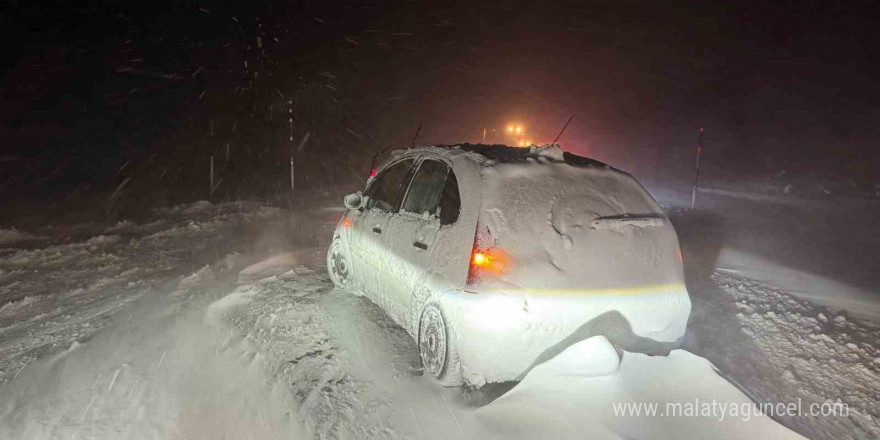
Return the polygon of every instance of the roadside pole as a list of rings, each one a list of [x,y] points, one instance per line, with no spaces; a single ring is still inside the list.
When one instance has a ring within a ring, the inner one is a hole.
[[[290,156],[290,191],[293,191],[293,181],[294,183],[293,174],[293,156]]]
[[[699,178],[700,158],[702,150],[703,138],[704,129],[701,126],[699,134],[699,139],[697,149],[696,160],[695,177],[692,194],[691,210],[695,209],[695,200],[699,182]]]
[[[294,123],[293,100],[288,100],[289,132],[290,159],[289,166],[290,190],[292,197],[295,187],[295,180],[294,157],[296,150],[293,149],[294,133],[294,128],[293,121]]]

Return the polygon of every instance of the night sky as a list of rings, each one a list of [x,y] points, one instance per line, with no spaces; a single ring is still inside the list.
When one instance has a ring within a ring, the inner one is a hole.
[[[793,192],[811,196],[822,188],[860,197],[873,193],[878,182],[880,122],[879,7],[818,2],[733,2],[729,4],[645,2],[349,2],[132,2],[14,2],[3,23],[6,35],[2,100],[3,115],[0,192],[21,206],[64,200],[143,206],[206,198],[275,197],[289,186],[288,165],[291,155],[297,163],[297,186],[305,195],[356,187],[368,171],[371,156],[392,143],[406,148],[421,124],[418,143],[479,142],[486,127],[488,142],[509,142],[501,133],[510,122],[522,124],[533,142],[551,142],[570,115],[575,117],[559,142],[568,150],[603,160],[647,180],[682,185],[690,183],[699,128],[705,126],[704,177],[711,186],[793,185]],[[210,156],[214,156],[217,183],[212,192],[208,180]]]

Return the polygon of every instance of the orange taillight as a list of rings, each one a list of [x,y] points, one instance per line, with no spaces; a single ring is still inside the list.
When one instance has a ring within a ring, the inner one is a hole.
[[[496,248],[492,248],[485,251],[474,251],[472,257],[472,264],[479,267],[492,270],[493,272],[500,273],[506,273],[508,261],[507,255],[500,249]]]
[[[467,285],[473,285],[505,273],[508,271],[510,258],[507,253],[496,246],[497,244],[489,232],[487,227],[478,224],[474,239],[469,265],[467,280]]]
[[[490,276],[503,274],[507,272],[508,268],[508,255],[500,249],[496,248],[491,248],[487,250],[474,251],[472,254],[468,276],[468,284],[475,284],[482,280],[484,276]]]
[[[349,218],[345,218],[343,221],[343,223],[344,227],[349,228],[351,225],[351,219]]]

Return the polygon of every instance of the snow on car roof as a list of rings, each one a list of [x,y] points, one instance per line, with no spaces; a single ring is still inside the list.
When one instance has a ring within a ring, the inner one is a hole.
[[[490,166],[497,163],[508,163],[523,162],[529,159],[540,158],[545,158],[560,162],[564,162],[577,167],[594,167],[620,171],[600,161],[566,152],[559,145],[551,144],[526,148],[520,148],[499,144],[479,144],[464,143],[448,145],[427,145],[419,146],[406,150],[396,150],[391,153],[393,158],[404,154],[429,151],[449,157],[454,157],[462,154],[470,156],[483,166]]]

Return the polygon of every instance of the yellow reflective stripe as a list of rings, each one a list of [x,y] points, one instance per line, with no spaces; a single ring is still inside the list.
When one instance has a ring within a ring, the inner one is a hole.
[[[613,288],[510,288],[488,289],[481,291],[489,293],[515,293],[520,292],[526,294],[533,295],[552,296],[556,295],[561,296],[579,295],[588,296],[621,296],[645,294],[670,293],[685,291],[687,287],[682,283],[669,283],[665,284],[633,287]]]

